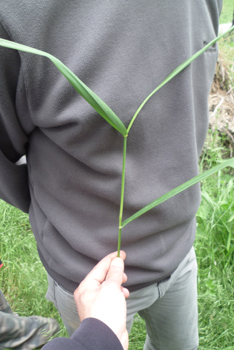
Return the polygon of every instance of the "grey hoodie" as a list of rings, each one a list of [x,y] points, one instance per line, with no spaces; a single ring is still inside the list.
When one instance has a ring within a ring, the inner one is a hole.
[[[0,198],[28,213],[37,243],[39,254],[47,271],[62,287],[71,292],[100,259],[117,248],[123,137],[100,116],[92,108],[73,88],[47,58],[0,47]],[[174,69],[216,36],[222,1],[216,0],[120,0],[116,1],[104,0],[76,1],[72,0],[22,0],[16,4],[13,0],[0,0],[0,37],[11,40],[49,52],[61,60],[113,109],[126,126],[141,103]],[[198,160],[208,129],[208,96],[212,81],[217,57],[217,45],[204,53],[149,100],[135,121],[128,138],[124,219],[167,192],[198,174]],[[196,228],[195,216],[200,203],[200,186],[197,184],[153,209],[125,227],[122,233],[122,249],[127,252],[126,271],[128,277],[127,286],[134,290],[164,279],[174,271],[193,245]],[[27,158],[27,166],[14,164],[25,154]]]

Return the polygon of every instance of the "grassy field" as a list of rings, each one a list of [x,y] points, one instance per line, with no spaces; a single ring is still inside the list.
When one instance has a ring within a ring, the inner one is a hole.
[[[233,170],[229,169],[206,180],[202,184],[202,202],[197,215],[197,236],[195,244],[199,268],[198,283],[200,350],[212,350],[219,349],[234,350],[234,238],[234,201]],[[61,330],[58,336],[68,336],[57,311],[45,298],[47,283],[46,273],[39,259],[34,238],[30,228],[27,215],[1,201],[0,202],[0,251],[4,266],[0,271],[0,286],[14,311],[22,316],[39,315],[56,318],[60,322]],[[200,163],[201,171],[205,167],[214,166],[221,158],[223,152],[219,137],[216,133],[211,136],[211,140],[205,151]],[[139,350],[143,348],[145,337],[144,322],[136,315],[130,339],[130,350]],[[221,23],[232,22],[233,1],[224,0],[224,7],[221,18]],[[226,58],[229,51],[233,49],[233,41],[227,38],[220,45],[220,49]],[[227,58],[229,66],[233,67],[233,60]]]
[[[234,80],[234,30],[231,34],[223,38],[219,43],[220,58],[225,62],[227,69],[233,84]],[[222,12],[220,18],[220,23],[229,23],[233,21],[234,4],[234,0],[223,0],[223,7]]]
[[[223,5],[222,12],[220,18],[220,24],[232,22],[233,18],[234,2],[233,0],[223,0]]]

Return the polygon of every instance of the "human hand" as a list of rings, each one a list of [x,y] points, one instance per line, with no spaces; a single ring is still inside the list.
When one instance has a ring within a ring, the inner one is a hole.
[[[78,311],[79,316],[81,321],[86,318],[91,317],[97,318],[106,324],[116,334],[125,350],[128,348],[128,334],[126,328],[126,299],[129,295],[129,291],[125,288],[121,286],[128,279],[124,271],[124,260],[126,256],[125,252],[121,251],[120,258],[117,258],[117,252],[108,255],[100,261],[81,283],[74,293],[74,296]]]

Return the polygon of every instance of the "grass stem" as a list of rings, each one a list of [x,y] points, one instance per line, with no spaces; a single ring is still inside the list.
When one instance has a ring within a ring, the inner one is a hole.
[[[123,156],[122,171],[121,190],[120,206],[119,219],[119,225],[118,244],[118,248],[117,246],[118,254],[118,258],[120,255],[121,242],[122,224],[123,211],[124,197],[125,180],[125,176],[126,158],[127,141],[127,137],[124,137],[123,148]]]

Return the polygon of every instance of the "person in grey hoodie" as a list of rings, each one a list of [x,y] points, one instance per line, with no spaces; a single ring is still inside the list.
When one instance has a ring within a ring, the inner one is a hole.
[[[58,308],[70,336],[80,323],[72,293],[97,262],[116,248],[122,165],[122,136],[97,113],[72,87],[47,58],[0,47],[0,198],[28,213],[41,260],[48,273],[49,286],[47,296]],[[61,60],[87,85],[110,106],[126,126],[141,103],[175,68],[217,36],[222,0],[147,1],[131,0],[72,1],[64,0],[20,1],[16,6],[14,0],[0,0],[0,37],[49,52]],[[196,229],[196,213],[200,203],[200,186],[197,184],[156,207],[125,227],[122,233],[122,246],[128,255],[124,266],[129,279],[124,285],[129,289],[127,327],[129,333],[136,311],[145,319],[147,331],[145,349],[194,349],[198,346],[196,286],[196,260],[193,246]],[[148,101],[135,121],[128,138],[124,211],[125,219],[157,198],[198,174],[198,161],[208,128],[208,98],[217,59],[217,45],[214,45],[161,89]],[[15,164],[25,154],[28,163],[21,165]]]

